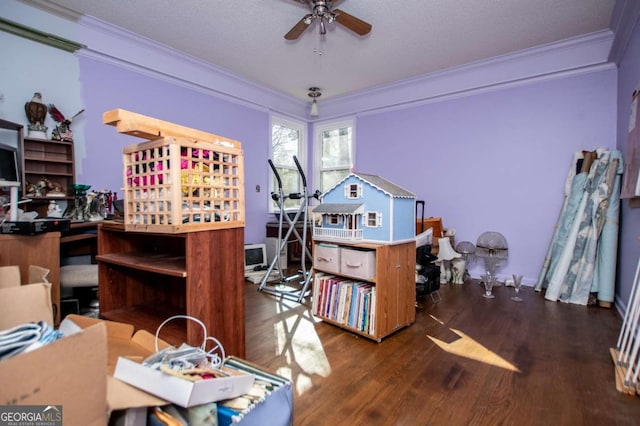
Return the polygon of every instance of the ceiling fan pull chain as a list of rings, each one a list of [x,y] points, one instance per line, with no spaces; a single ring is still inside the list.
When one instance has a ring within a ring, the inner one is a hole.
[[[314,53],[320,56],[322,56],[324,52],[324,47],[325,35],[321,33],[318,33],[314,49]]]

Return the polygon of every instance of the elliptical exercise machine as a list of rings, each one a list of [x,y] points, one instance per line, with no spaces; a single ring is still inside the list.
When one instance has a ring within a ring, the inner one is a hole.
[[[258,290],[291,299],[299,303],[311,293],[309,286],[312,280],[312,267],[307,268],[307,256],[311,259],[311,254],[307,246],[307,227],[309,199],[314,198],[318,199],[321,193],[317,190],[313,195],[308,194],[306,178],[301,166],[295,154],[293,158],[302,182],[302,192],[284,194],[281,177],[270,158],[268,162],[276,178],[278,186],[278,192],[272,192],[271,197],[276,203],[279,209],[279,221],[276,253],[260,283]],[[292,233],[303,248],[300,270],[295,275],[285,276],[280,264],[280,254],[288,243]],[[287,199],[301,200],[298,208],[292,216],[285,209],[285,204]],[[275,269],[280,273],[278,282],[269,281],[271,274]],[[302,222],[302,234],[297,230],[295,224],[300,221]]]

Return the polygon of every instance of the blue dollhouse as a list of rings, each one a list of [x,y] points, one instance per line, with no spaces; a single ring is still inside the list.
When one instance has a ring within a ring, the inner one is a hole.
[[[415,235],[415,195],[408,191],[378,176],[360,173],[351,173],[321,196],[321,204],[313,209],[314,221],[313,234],[315,239],[328,240],[386,242],[394,242],[413,239]]]

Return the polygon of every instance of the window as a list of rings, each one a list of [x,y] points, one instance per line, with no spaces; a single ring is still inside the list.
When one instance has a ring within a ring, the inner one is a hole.
[[[304,124],[277,117],[272,117],[271,132],[271,159],[282,181],[283,190],[284,194],[298,193],[302,191],[301,182],[298,170],[293,159],[294,154],[303,167],[306,163],[305,152],[306,128]],[[275,176],[271,170],[269,170],[271,177],[269,181],[270,188],[270,192],[279,192],[279,187]],[[285,208],[298,208],[300,204],[301,200],[288,198],[285,202]],[[270,211],[277,211],[278,207],[275,201],[270,198]]]
[[[350,173],[353,168],[354,139],[353,120],[348,121],[329,123],[317,126],[315,129],[315,156],[314,158],[315,184],[321,192],[325,192],[331,188]]]
[[[364,226],[374,228],[382,226],[382,221],[381,223],[382,215],[382,214],[378,212],[366,212],[365,216],[364,217]]]
[[[330,216],[329,214],[328,223],[331,225],[339,225],[343,222],[339,219],[341,219],[341,216],[336,214],[331,214]]]
[[[355,184],[351,184],[345,185],[345,198],[350,199],[357,199],[362,197],[362,185],[353,183]]]

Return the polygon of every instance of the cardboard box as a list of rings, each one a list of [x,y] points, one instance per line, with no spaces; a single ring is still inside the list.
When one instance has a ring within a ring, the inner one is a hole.
[[[214,379],[202,380],[194,382],[169,375],[126,358],[120,357],[117,363],[114,377],[166,400],[185,408],[203,404],[237,397],[249,392],[254,382],[254,375],[223,369],[230,376]]]
[[[438,217],[427,218],[417,219],[416,224],[416,235],[421,233],[429,229],[433,229],[433,236],[434,242],[439,238],[443,238],[443,228],[442,219]]]
[[[226,378],[203,381],[194,385],[188,381],[188,389],[173,383],[172,379],[184,381],[144,367],[139,362],[155,351],[156,337],[143,329],[135,333],[132,325],[70,314],[61,325],[61,329],[66,329],[70,324],[77,327],[78,331],[41,348],[0,362],[0,401],[6,405],[61,405],[63,409],[63,423],[71,425],[105,425],[114,411],[166,405],[169,401],[177,403],[188,401],[185,406],[197,404],[204,400],[233,398],[248,392],[254,382],[254,376],[247,374],[237,374]],[[50,299],[50,283],[39,283],[26,285],[15,285],[0,289],[0,331],[26,322],[43,320],[52,323],[53,314]],[[148,383],[138,383],[139,387],[155,393],[151,394],[117,379],[112,376],[120,361],[133,365],[133,379],[140,378],[144,382],[149,371],[162,375]],[[177,398],[162,398],[164,391],[169,396],[175,394],[177,389]],[[160,349],[169,345],[160,339],[157,344]],[[16,277],[10,267],[4,270],[10,276]]]
[[[24,323],[43,321],[49,324],[53,324],[53,311],[51,297],[51,284],[46,280],[49,270],[35,265],[30,265],[26,285],[21,285],[22,280],[19,265],[0,266],[0,330],[5,330]]]
[[[0,289],[0,330],[5,330],[24,323],[43,321],[49,324],[53,324],[53,311],[51,301],[51,283],[37,283],[5,288]]]
[[[106,400],[109,413],[120,410],[132,408],[148,407],[166,405],[167,401],[145,392],[114,378],[113,374],[119,357],[124,356],[141,361],[154,351],[155,343],[155,336],[148,332],[143,330],[134,333],[134,327],[129,324],[103,320],[79,315],[69,315],[66,319],[71,321],[82,329],[87,329],[99,324],[104,324],[106,331],[106,358],[107,394]],[[166,342],[158,340],[159,348],[169,346]]]
[[[230,377],[192,382],[165,374],[142,365],[142,361],[156,351],[154,335],[144,330],[135,332],[132,325],[73,315],[67,317],[83,328],[99,322],[107,326],[108,354],[108,373],[113,375],[115,383],[109,382],[108,402],[111,410],[123,409],[137,407],[165,405],[170,402],[186,407],[236,397],[249,391],[254,381],[254,375],[232,372]],[[157,348],[162,349],[169,345],[160,339]]]
[[[104,324],[98,324],[79,333],[65,337],[41,348],[0,362],[0,401],[7,405],[62,405],[63,425],[105,425],[107,421],[106,393],[107,389],[104,367],[106,363],[106,332]]]
[[[106,329],[104,324],[97,324],[73,335],[67,336],[38,349],[18,355],[0,362],[0,400],[3,405],[61,405],[64,425],[105,425],[108,419],[106,402],[107,382],[105,371],[107,356],[107,348]],[[50,284],[41,283],[0,289],[0,329],[6,329],[26,322],[44,320],[51,324],[53,316],[50,299]]]
[[[112,411],[131,408],[165,405],[167,402],[134,388],[111,377],[118,356],[123,354],[142,357],[147,355],[148,350],[140,348],[138,342],[153,339],[147,335],[134,336],[132,325],[104,321],[83,316],[71,315],[65,319],[78,326],[79,331],[38,349],[0,362],[0,402],[6,405],[62,405],[64,425],[106,425]],[[0,289],[0,331],[32,321],[44,321],[52,325],[53,315],[49,282],[20,285],[19,267],[0,267],[0,280],[4,287]],[[29,281],[44,277],[46,269],[35,266],[30,266]],[[159,345],[167,345],[160,340]]]

